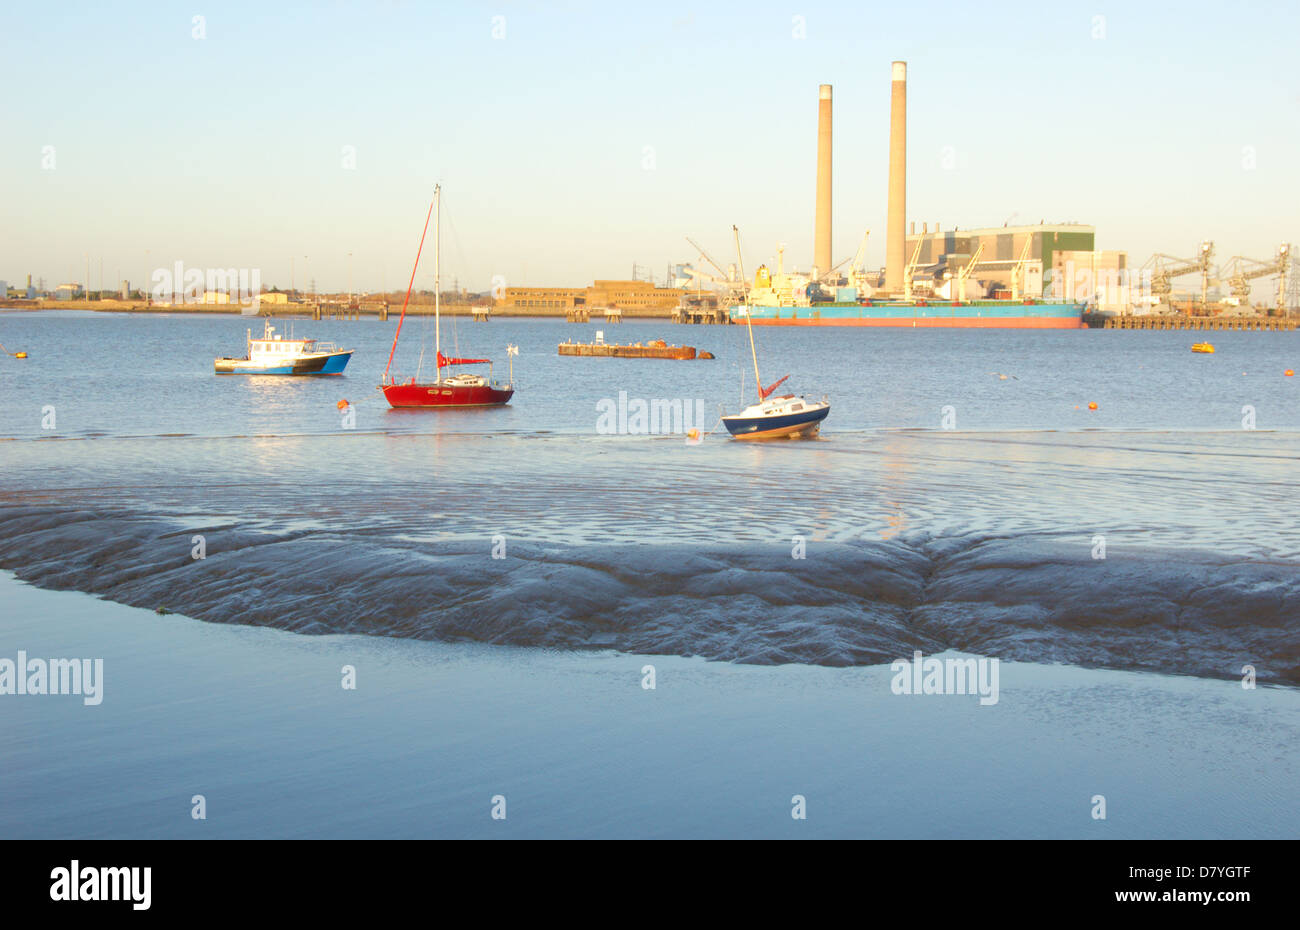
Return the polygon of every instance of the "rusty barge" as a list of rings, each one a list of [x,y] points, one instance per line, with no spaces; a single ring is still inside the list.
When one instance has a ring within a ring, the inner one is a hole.
[[[697,353],[696,347],[686,346],[672,346],[661,340],[656,340],[643,344],[638,342],[630,345],[607,344],[602,341],[591,343],[579,343],[567,341],[558,345],[558,354],[562,356],[628,358],[646,358],[680,360],[713,359],[712,355],[707,352]]]

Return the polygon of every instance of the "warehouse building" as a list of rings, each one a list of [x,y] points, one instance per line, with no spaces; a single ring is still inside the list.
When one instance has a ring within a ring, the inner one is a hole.
[[[504,295],[495,302],[496,311],[512,311],[535,312],[562,311],[586,305],[587,288],[543,288],[511,287],[505,289]]]
[[[1035,276],[1032,271],[1027,277],[1026,293],[1032,297],[1052,292],[1054,271],[1058,266],[1054,258],[1058,252],[1092,252],[1095,248],[1095,227],[1081,224],[1048,224],[983,228],[940,230],[937,222],[932,229],[926,222],[918,233],[913,222],[905,243],[905,252],[909,262],[920,241],[922,246],[916,263],[940,281],[946,272],[966,265],[980,248],[979,262],[973,276],[988,285],[991,291],[1009,288],[1013,269],[1018,264],[1028,241],[1030,247],[1025,262],[1032,262],[1042,269],[1042,284],[1037,293],[1029,283]]]
[[[660,288],[650,282],[635,280],[597,280],[588,288],[546,288],[516,287],[506,288],[503,296],[496,301],[495,308],[497,312],[547,313],[568,311],[574,308],[614,308],[631,311],[657,311],[670,312],[677,308],[685,291],[675,288]]]

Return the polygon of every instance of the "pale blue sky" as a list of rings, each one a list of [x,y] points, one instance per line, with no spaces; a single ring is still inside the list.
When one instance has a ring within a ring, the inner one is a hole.
[[[883,263],[890,61],[909,62],[909,218],[952,226],[1072,220],[1096,225],[1099,248],[1127,249],[1138,265],[1154,250],[1190,255],[1201,238],[1215,238],[1220,260],[1238,253],[1267,259],[1281,239],[1300,242],[1300,5],[1293,3],[891,3],[601,4],[356,2],[277,4],[193,1],[186,3],[7,5],[0,25],[3,137],[0,141],[0,279],[82,280],[89,253],[92,288],[127,276],[135,286],[159,265],[260,268],[264,283],[288,287],[292,255],[298,284],[345,290],[351,250],[357,290],[404,286],[434,181],[445,184],[444,273],[481,290],[499,273],[512,284],[581,286],[598,277],[628,277],[634,261],[662,276],[667,261],[696,258],[683,236],[699,239],[723,263],[732,260],[730,224],[740,225],[750,269],[785,242],[790,265],[811,262],[818,84],[835,85],[834,255],[847,258],[870,226],[869,267]],[[344,146],[356,146],[356,169],[342,168]],[[194,15],[205,16],[206,37],[192,38]],[[493,16],[504,16],[504,38],[493,39]],[[53,146],[54,168],[42,167],[44,146]],[[428,286],[433,263],[425,262],[418,280]],[[793,37],[802,16],[807,38]]]

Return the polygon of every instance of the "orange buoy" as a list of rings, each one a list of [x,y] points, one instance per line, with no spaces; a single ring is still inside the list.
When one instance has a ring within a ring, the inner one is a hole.
[[[339,410],[343,410],[349,406],[349,403],[346,399],[338,400],[337,407]]]
[[[692,440],[698,438],[699,432],[697,429],[692,429],[687,432],[687,437]]]
[[[1294,376],[1294,369],[1287,369],[1284,373],[1285,377],[1290,377]],[[22,357],[26,354],[25,353],[19,355]]]
[[[1099,405],[1095,402],[1091,402],[1087,405],[1089,410],[1097,410]]]

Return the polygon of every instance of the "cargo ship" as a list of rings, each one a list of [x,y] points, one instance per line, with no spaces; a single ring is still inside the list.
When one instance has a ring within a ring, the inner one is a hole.
[[[957,302],[921,299],[911,302],[865,299],[845,303],[838,301],[800,306],[762,305],[736,305],[728,308],[732,323],[743,323],[747,309],[754,325],[843,326],[977,328],[1074,329],[1085,328],[1082,318],[1084,302],[1048,302],[1030,299],[1020,302],[992,299]]]
[[[870,288],[809,286],[795,276],[771,275],[765,266],[760,266],[746,302],[727,307],[731,323],[743,323],[747,315],[754,325],[971,328],[1085,329],[1084,317],[1085,301],[1053,301],[1036,298],[1012,299],[996,298],[952,299],[939,295],[909,299],[870,297]]]

